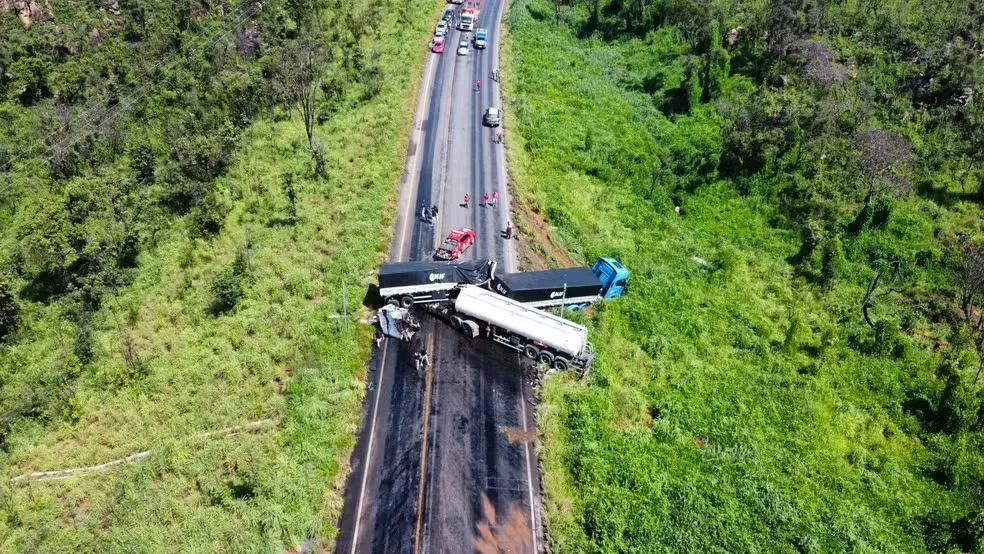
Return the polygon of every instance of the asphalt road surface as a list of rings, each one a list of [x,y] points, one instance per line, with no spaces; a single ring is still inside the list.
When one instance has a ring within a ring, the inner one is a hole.
[[[535,427],[523,362],[517,353],[488,341],[466,339],[440,322],[423,316],[419,343],[411,346],[387,338],[373,356],[358,443],[354,452],[336,549],[338,553],[369,552],[390,553],[543,552],[538,475],[532,440]],[[504,236],[509,204],[502,147],[491,142],[496,130],[481,125],[485,108],[500,105],[498,86],[489,77],[497,62],[500,11],[505,0],[482,0],[479,26],[490,30],[487,50],[469,49],[468,57],[455,54],[459,40],[471,40],[474,34],[451,31],[444,54],[429,54],[401,187],[401,204],[390,254],[390,260],[430,260],[441,238],[457,226],[474,228],[477,242],[463,257],[469,259],[495,258],[504,272],[515,269],[515,251]],[[418,373],[411,352],[426,347],[433,367]],[[419,205],[439,205],[439,217],[432,225],[419,220]],[[500,192],[498,207],[482,206],[483,193]],[[465,192],[473,199],[467,208],[462,205]]]

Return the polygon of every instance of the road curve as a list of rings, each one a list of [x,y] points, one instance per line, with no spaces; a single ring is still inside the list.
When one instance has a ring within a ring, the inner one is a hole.
[[[386,340],[372,357],[358,442],[354,452],[335,552],[461,553],[487,549],[520,552],[543,552],[537,464],[532,442],[535,427],[523,362],[517,353],[485,341],[469,341],[441,323],[423,317],[421,341],[413,346]],[[471,49],[467,57],[454,54],[458,41],[473,34],[452,31],[444,55],[429,54],[401,187],[401,203],[390,253],[390,260],[429,260],[438,241],[450,230],[461,225],[476,229],[477,241],[464,257],[474,259],[494,258],[505,271],[516,268],[515,250],[502,236],[510,206],[501,146],[493,143],[494,130],[481,126],[485,108],[498,104],[499,88],[489,77],[498,60],[499,22],[505,0],[482,0],[479,26],[489,29],[489,49],[482,51]],[[420,374],[413,366],[411,353],[418,347],[429,350],[434,367]],[[433,225],[423,223],[415,213],[421,204],[439,206],[439,218]],[[499,207],[481,207],[482,195],[496,191],[500,194]],[[473,198],[467,209],[462,204],[466,192]]]

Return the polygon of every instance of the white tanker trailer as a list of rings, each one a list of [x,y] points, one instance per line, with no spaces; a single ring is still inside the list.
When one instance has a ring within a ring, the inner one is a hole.
[[[473,338],[483,335],[501,344],[523,353],[526,357],[546,364],[556,370],[565,370],[572,366],[589,370],[593,357],[593,350],[588,340],[588,330],[583,326],[474,285],[463,285],[450,305],[429,305],[430,310],[447,321],[454,328]]]

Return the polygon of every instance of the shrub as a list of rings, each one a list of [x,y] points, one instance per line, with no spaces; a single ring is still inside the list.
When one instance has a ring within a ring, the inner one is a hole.
[[[0,342],[3,342],[6,338],[14,333],[18,326],[20,317],[20,309],[10,282],[5,278],[0,275]]]
[[[250,277],[249,266],[244,252],[239,252],[233,262],[222,270],[216,277],[211,286],[212,299],[209,306],[209,313],[216,317],[233,311],[244,294],[246,285]]]
[[[316,140],[312,143],[311,152],[314,165],[315,175],[324,180],[328,180],[327,163],[326,157],[327,155],[327,150],[323,143]]]
[[[214,191],[203,199],[193,211],[192,217],[194,224],[194,229],[199,236],[207,238],[217,235],[221,230],[224,219],[225,219],[227,210],[219,201]]]
[[[891,199],[883,196],[878,198],[875,203],[872,213],[872,227],[879,229],[884,229],[888,224],[893,208]]]
[[[154,181],[156,168],[156,160],[153,148],[148,143],[138,143],[132,147],[130,151],[131,167],[137,180],[142,183],[150,183]]]
[[[824,286],[828,288],[832,287],[836,280],[840,278],[844,271],[847,262],[842,242],[839,236],[835,236],[824,244],[821,268],[821,281]]]

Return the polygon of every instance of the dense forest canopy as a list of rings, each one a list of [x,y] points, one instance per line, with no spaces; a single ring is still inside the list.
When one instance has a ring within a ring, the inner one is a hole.
[[[17,484],[0,491],[0,540],[5,548],[19,551],[160,550],[281,550],[330,540],[360,401],[367,337],[331,314],[355,312],[359,295],[340,291],[361,288],[386,240],[385,210],[406,141],[415,71],[438,6],[429,0],[233,0],[0,0],[0,463],[6,478],[30,471],[90,466],[149,449],[147,461],[90,477]],[[203,440],[249,423],[249,431],[225,440]]]
[[[555,551],[798,552],[888,551],[981,552],[984,544],[984,339],[981,314],[984,178],[984,4],[976,0],[954,2],[793,0],[595,0],[572,2],[522,0],[510,9],[507,90],[519,134],[509,152],[520,196],[533,206],[526,219],[546,218],[565,248],[588,261],[600,255],[617,255],[633,272],[631,293],[588,317],[599,353],[587,385],[556,377],[547,380],[542,408],[548,533]],[[560,255],[533,245],[547,263],[565,263]]]

